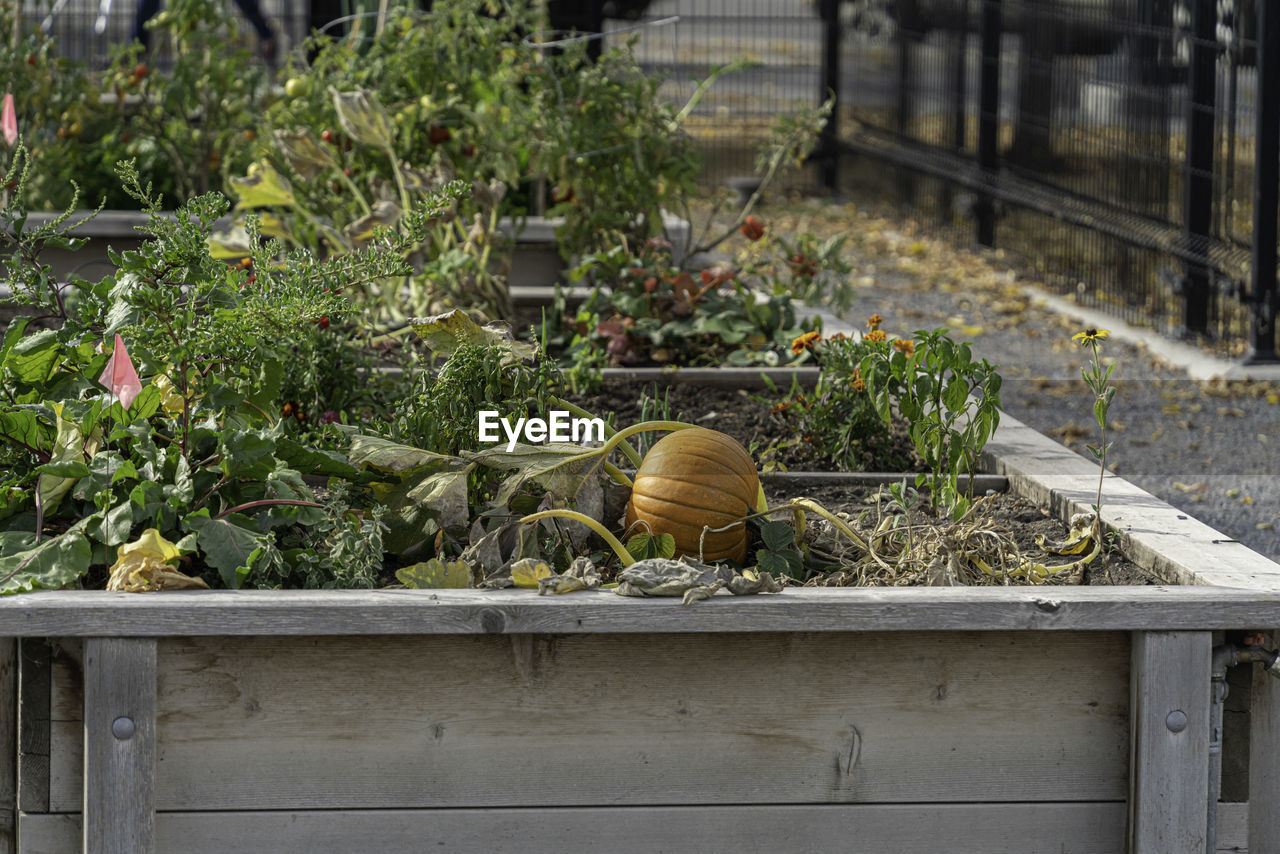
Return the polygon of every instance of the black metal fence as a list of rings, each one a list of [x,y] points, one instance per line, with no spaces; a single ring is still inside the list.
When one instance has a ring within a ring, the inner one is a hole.
[[[1002,248],[1045,284],[1076,299],[1169,334],[1207,337],[1231,354],[1276,359],[1276,173],[1280,158],[1276,127],[1280,101],[1280,6],[1260,0],[711,0],[656,0],[647,11],[652,22],[677,14],[679,21],[643,34],[655,69],[672,77],[673,98],[709,67],[740,55],[757,56],[766,65],[740,77],[700,111],[715,169],[743,169],[733,152],[768,117],[834,90],[840,105],[820,159],[819,180],[856,198],[879,192],[963,239]]]
[[[1000,247],[1051,288],[1169,334],[1208,337],[1230,354],[1276,359],[1277,174],[1280,162],[1280,7],[1274,0],[650,0],[551,0],[556,15],[605,32],[605,45],[634,39],[640,61],[665,77],[665,96],[682,102],[711,68],[746,56],[761,64],[723,79],[691,116],[686,127],[707,142],[709,176],[714,182],[750,170],[755,148],[775,116],[835,92],[839,106],[818,154],[818,180],[857,199],[878,192],[965,241]],[[22,0],[28,21],[52,28],[67,54],[103,62],[109,43],[129,39],[136,0]],[[261,0],[286,49],[300,42],[321,0]],[[639,22],[604,16],[644,11]]]
[[[92,68],[104,68],[109,64],[112,48],[130,43],[133,39],[140,0],[19,0],[22,11],[24,33],[39,29],[51,35],[59,55],[86,63]],[[274,36],[276,57],[283,57],[286,52],[299,46],[309,31],[309,5],[298,0],[258,0],[258,5]],[[237,23],[237,31],[248,49],[256,56],[260,46],[255,32],[238,3],[226,0],[226,15]],[[155,44],[152,51],[155,64],[162,68],[167,65],[166,44]],[[164,8],[165,0],[159,0],[156,7]]]

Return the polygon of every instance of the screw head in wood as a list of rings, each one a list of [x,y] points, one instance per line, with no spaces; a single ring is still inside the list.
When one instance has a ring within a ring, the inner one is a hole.
[[[112,722],[111,729],[113,735],[120,740],[128,740],[134,735],[135,729],[135,724],[133,720],[125,715],[117,718]]]
[[[1186,729],[1188,722],[1186,714],[1180,710],[1174,710],[1167,715],[1166,720],[1166,726],[1172,732],[1177,733]]]

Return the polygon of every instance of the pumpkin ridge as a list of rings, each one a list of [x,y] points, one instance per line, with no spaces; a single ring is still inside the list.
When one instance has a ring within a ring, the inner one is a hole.
[[[731,467],[725,464],[724,460],[713,456],[708,456],[698,453],[692,449],[685,448],[680,450],[683,456],[695,458],[715,465],[725,473],[733,475],[739,479],[744,487],[750,488],[754,485],[739,469]],[[748,458],[745,462],[750,463],[752,472],[755,473],[754,462]],[[665,454],[659,457],[659,463],[665,462]],[[692,475],[678,475],[692,479]],[[758,489],[758,473],[755,485]],[[665,477],[672,477],[676,475],[661,475]]]
[[[700,511],[708,517],[717,516],[729,519],[724,524],[742,519],[747,514],[737,515],[726,511],[711,509],[698,505],[694,505],[665,498],[644,495],[640,496],[645,512],[654,513],[650,508],[653,503]],[[694,523],[673,519],[672,522],[682,526],[693,527]],[[695,526],[700,530],[702,525]],[[634,497],[631,503],[635,504]]]
[[[690,510],[696,510],[706,513],[715,513],[722,516],[732,516],[737,510],[723,510],[717,507],[708,507],[703,504],[692,504],[686,501],[678,501],[674,498],[670,498],[665,495],[651,495],[642,491],[639,496],[641,502],[661,502],[665,504],[673,504],[677,507],[686,507]],[[727,499],[736,503],[741,502],[744,509],[739,517],[748,515],[754,508],[734,495],[726,495]],[[637,496],[634,489],[631,493],[631,502],[635,502]]]

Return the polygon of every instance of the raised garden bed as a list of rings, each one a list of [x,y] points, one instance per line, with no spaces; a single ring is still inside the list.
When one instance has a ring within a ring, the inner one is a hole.
[[[94,280],[115,269],[108,260],[108,249],[123,251],[137,249],[143,239],[136,229],[147,222],[148,215],[139,211],[105,210],[69,231],[70,236],[88,239],[85,245],[75,251],[49,247],[41,255],[42,262],[50,266],[57,278],[64,279],[73,273]],[[504,217],[498,224],[498,231],[512,241],[508,285],[520,288],[549,287],[562,280],[564,262],[558,251],[555,230],[564,220],[531,215],[520,222]],[[683,247],[689,235],[689,223],[676,217],[669,217],[664,224],[675,248]],[[28,215],[28,227],[34,227],[52,220],[58,214],[34,212]],[[89,211],[74,213],[69,221],[74,223],[89,217]]]
[[[687,608],[672,600],[632,600],[601,591],[542,598],[528,591],[212,592],[133,595],[92,592],[37,593],[0,601],[0,623],[8,641],[4,687],[20,706],[18,727],[3,734],[12,756],[1,791],[16,792],[19,852],[104,851],[572,851],[724,850],[906,852],[1112,852],[1203,853],[1208,829],[1211,651],[1227,631],[1280,627],[1280,568],[1117,478],[1108,478],[1106,518],[1126,552],[1180,586],[792,589],[775,596],[721,597]],[[1008,417],[989,448],[989,469],[1060,516],[1090,502],[1096,468]],[[1266,805],[1280,792],[1280,697],[1274,678],[1254,676],[1248,744],[1250,801]],[[1219,809],[1218,843],[1264,851],[1280,834],[1273,811],[1232,804]]]

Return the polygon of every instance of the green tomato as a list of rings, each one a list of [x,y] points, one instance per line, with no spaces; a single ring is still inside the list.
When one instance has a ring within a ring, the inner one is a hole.
[[[288,97],[292,99],[301,98],[309,94],[310,90],[310,82],[307,78],[295,77],[289,79],[285,85],[285,92]]]

